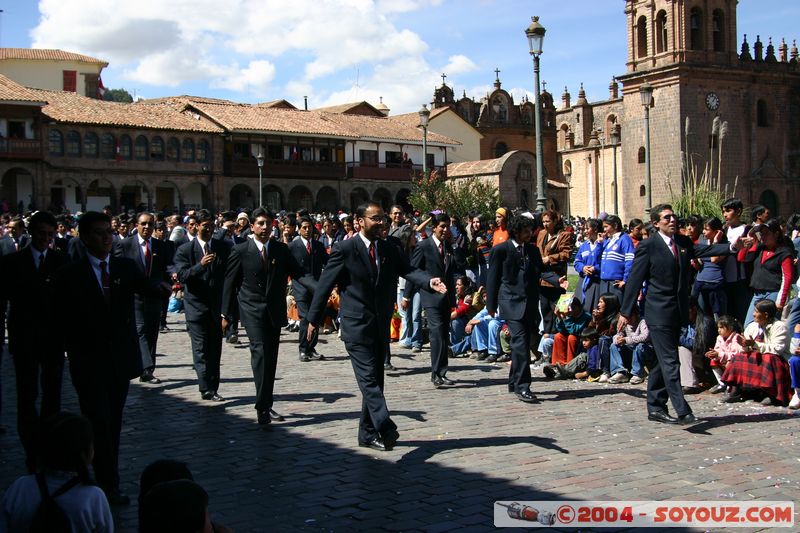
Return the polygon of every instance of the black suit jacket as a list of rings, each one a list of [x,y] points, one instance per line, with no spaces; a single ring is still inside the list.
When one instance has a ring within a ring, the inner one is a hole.
[[[31,247],[26,247],[18,252],[0,258],[0,289],[2,289],[2,299],[8,301],[9,309],[7,321],[9,352],[16,355],[26,353],[36,356],[43,356],[54,351],[63,351],[63,345],[58,335],[54,335],[53,326],[62,320],[64,315],[71,312],[69,308],[63,309],[56,306],[55,298],[54,273],[69,262],[67,255],[57,249],[47,250],[42,272],[35,263]]]
[[[430,277],[427,273],[413,268],[406,255],[400,252],[395,245],[381,240],[376,241],[379,266],[377,280],[373,277],[367,248],[357,234],[351,239],[335,243],[325,269],[318,283],[307,319],[310,323],[320,325],[328,297],[334,286],[338,285],[340,297],[340,312],[342,327],[342,340],[350,343],[372,344],[389,338],[389,325],[396,301],[397,280],[401,276],[420,286],[429,285]]]
[[[148,282],[130,259],[110,256],[108,264],[111,287],[111,304],[107,304],[88,257],[69,263],[56,273],[57,302],[65,312],[57,323],[60,327],[73,375],[77,374],[86,379],[114,379],[128,380],[140,375],[142,370],[134,314],[134,294],[159,295],[159,287]]]
[[[648,281],[647,292],[645,297],[644,310],[648,326],[682,326],[688,324],[689,296],[694,270],[689,263],[692,259],[705,257],[730,255],[730,248],[728,244],[693,244],[690,238],[676,234],[674,240],[679,256],[677,261],[662,237],[656,232],[650,237],[641,241],[636,249],[634,259],[625,289],[620,314],[630,317],[644,281]]]
[[[311,248],[311,253],[309,254],[301,239],[299,238],[291,242],[288,246],[290,252],[304,272],[303,283],[298,280],[293,278],[292,283],[292,289],[295,300],[311,302],[314,292],[307,287],[313,287],[319,279],[328,260],[328,255],[323,244],[316,240],[310,240]]]
[[[499,311],[503,319],[518,320],[523,318],[529,306],[539,308],[539,289],[540,279],[546,279],[552,283],[554,277],[556,286],[558,276],[551,272],[544,273],[548,268],[543,264],[540,252],[533,243],[524,243],[522,256],[510,240],[503,243],[492,248],[489,258],[489,267],[487,279],[487,310],[492,313]]]
[[[438,277],[447,285],[447,294],[441,294],[430,288],[429,284],[420,287],[421,305],[425,307],[446,307],[450,308],[455,306],[455,295],[454,278],[456,270],[456,263],[452,246],[448,242],[443,242],[444,258],[439,253],[439,249],[431,236],[417,244],[414,248],[410,262],[413,267],[425,271],[431,278]],[[412,284],[406,284],[404,291],[404,298],[410,299],[414,293]]]
[[[0,238],[0,255],[9,255],[17,252],[17,246],[13,238],[7,235]],[[18,247],[22,250],[22,245]]]
[[[222,292],[224,284],[227,261],[230,253],[230,248],[224,241],[209,239],[209,251],[216,254],[214,261],[205,268],[200,262],[204,254],[199,243],[196,239],[179,246],[174,257],[174,268],[184,289],[184,304],[188,320],[198,320],[210,316],[214,319],[219,319],[221,315],[222,301]]]
[[[148,279],[156,283],[164,281],[168,281],[167,271],[169,267],[170,259],[168,250],[165,244],[157,239],[150,238],[151,250],[151,267]],[[132,260],[139,270],[142,275],[146,275],[144,262],[143,262],[139,244],[138,235],[135,234],[121,241],[119,246],[114,251],[115,255],[121,257],[125,257]],[[136,298],[137,303],[148,304],[158,309],[159,315],[162,302],[160,294],[154,298],[142,297],[137,295]]]
[[[223,292],[222,314],[232,318],[238,289],[238,300],[242,318],[245,323],[249,320],[260,320],[266,315],[273,327],[281,327],[287,324],[286,290],[289,276],[303,283],[304,271],[289,252],[287,245],[275,240],[270,240],[266,243],[268,256],[267,265],[263,263],[256,244],[252,238],[247,242],[239,244],[232,248],[227,266]],[[308,290],[314,290],[309,285]]]

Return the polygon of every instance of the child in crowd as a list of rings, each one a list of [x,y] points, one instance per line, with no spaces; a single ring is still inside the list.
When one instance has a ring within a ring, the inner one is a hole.
[[[734,355],[745,350],[742,346],[741,326],[738,321],[733,317],[728,315],[724,315],[717,320],[717,327],[718,335],[714,348],[706,352],[706,357],[710,358],[710,363],[713,373],[717,380],[718,384],[710,390],[714,395],[725,391],[726,387],[721,378],[724,371],[728,363],[732,360]]]
[[[610,366],[612,375],[607,382],[612,383],[624,383],[639,384],[644,382],[645,362],[652,349],[649,344],[649,330],[644,319],[639,316],[638,310],[634,308],[631,314],[628,324],[623,331],[616,334],[610,347]]]
[[[542,368],[546,377],[552,379],[584,379],[590,375],[587,369],[588,362],[590,358],[594,357],[595,361],[598,357],[597,332],[593,328],[587,327],[580,333],[582,350],[568,364],[546,365]]]
[[[588,364],[591,375],[588,381],[607,382],[610,377],[610,348],[613,336],[617,333],[616,328],[620,306],[620,300],[615,294],[605,293],[600,296],[597,307],[592,312],[592,320],[589,325],[597,331],[598,337],[598,358],[594,360],[590,358]]]
[[[88,419],[79,415],[61,412],[49,417],[44,423],[41,445],[42,471],[18,478],[6,491],[2,504],[2,521],[0,531],[57,531],[62,530],[65,518],[72,531],[114,532],[114,524],[106,496],[91,477],[89,467],[94,455],[92,426]]]
[[[591,320],[592,316],[584,310],[580,301],[577,297],[574,297],[570,304],[569,310],[566,314],[556,310],[555,312],[557,319],[554,327],[556,332],[552,348],[551,361],[552,365],[561,364],[566,364],[570,362],[578,352],[580,334],[586,327]]]
[[[465,338],[465,328],[471,316],[475,314],[472,310],[472,295],[470,294],[471,282],[467,276],[460,276],[456,281],[455,285],[456,299],[456,306],[451,310],[450,337],[450,346],[458,345]],[[459,353],[453,352],[454,357],[466,356],[466,350]]]

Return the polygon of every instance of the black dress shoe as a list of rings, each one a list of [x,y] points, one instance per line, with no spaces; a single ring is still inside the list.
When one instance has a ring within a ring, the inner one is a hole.
[[[126,494],[122,492],[117,489],[113,489],[106,492],[107,501],[110,505],[123,506],[130,504],[130,498]]]
[[[399,433],[395,430],[391,430],[381,437],[383,442],[384,446],[387,451],[391,450],[396,444],[399,438]]]
[[[208,391],[202,394],[202,399],[210,401],[219,402],[224,401],[224,398],[219,395],[218,395],[216,391]]]
[[[388,450],[384,442],[380,436],[377,436],[365,442],[359,442],[359,447],[371,448],[380,451],[388,451]]]
[[[307,353],[307,355],[311,360],[320,361],[325,360],[324,356],[316,352],[316,350],[312,350],[314,351]]]
[[[498,355],[494,354],[490,354],[485,360],[485,362],[489,363],[493,363],[497,361],[498,357]]]
[[[684,394],[689,394],[687,395],[696,394],[702,392],[702,388],[691,386],[693,387],[682,387],[682,390]]]
[[[516,393],[517,398],[521,401],[528,403],[538,403],[539,401],[537,397],[528,389],[524,390]]]
[[[556,371],[553,365],[544,365],[542,369],[543,371],[544,376],[548,379],[554,379],[556,375]]]
[[[286,419],[284,417],[275,411],[271,409],[268,411],[269,417],[272,421],[275,421],[282,422]]]
[[[312,360],[312,359],[308,354],[304,352],[300,352],[299,356],[299,360],[302,362],[308,362]]]
[[[143,383],[156,384],[160,384],[161,380],[157,378],[153,375],[152,371],[146,370],[140,375],[139,381]]]
[[[687,425],[692,424],[698,421],[698,419],[692,414],[694,413],[686,413],[688,414],[678,416],[677,419],[679,424],[683,425]]]
[[[673,424],[680,424],[680,420],[676,418],[663,411],[654,411],[648,413],[648,420],[654,421],[662,423]]]
[[[398,370],[390,363],[385,363],[384,365],[384,369],[387,370],[391,371]]]
[[[443,379],[437,376],[433,378],[432,377],[432,382],[434,386],[434,387],[438,389],[443,387],[444,385]]]
[[[271,423],[271,419],[269,411],[264,411],[260,410],[258,411],[257,412],[257,421],[259,425],[268,425]]]
[[[510,356],[506,354],[502,354],[497,358],[496,362],[500,363],[501,362],[506,362],[511,360]]]
[[[444,386],[454,386],[456,383],[448,378],[444,376],[441,376],[440,378]]]

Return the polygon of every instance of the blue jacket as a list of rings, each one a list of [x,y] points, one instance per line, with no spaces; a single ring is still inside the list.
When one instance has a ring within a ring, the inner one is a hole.
[[[591,244],[587,239],[579,248],[576,255],[574,263],[574,267],[578,274],[582,279],[582,285],[584,292],[592,281],[600,281],[600,276],[601,259],[605,242],[597,241],[593,251],[591,249]],[[583,272],[583,268],[587,266],[591,266],[595,267],[595,274],[587,278]]]
[[[624,232],[616,239],[610,239],[606,240],[602,253],[601,264],[601,272],[600,276],[602,280],[616,281],[621,280],[627,282],[634,259],[635,249],[633,242],[629,236]]]

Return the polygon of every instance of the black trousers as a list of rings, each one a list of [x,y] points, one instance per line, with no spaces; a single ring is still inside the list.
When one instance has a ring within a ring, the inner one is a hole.
[[[152,298],[142,301],[135,302],[135,319],[143,370],[154,370],[156,366],[156,353],[161,317],[161,299]]]
[[[450,309],[446,306],[441,306],[437,307],[425,307],[428,326],[430,345],[431,367],[431,378],[442,377],[446,375],[448,368],[448,355],[450,328]]]
[[[274,381],[275,381],[280,334],[280,328],[272,326],[265,312],[262,317],[255,317],[242,314],[242,321],[248,337],[251,356],[251,364],[256,390],[256,399],[255,408],[259,411],[266,411],[272,408],[273,404]]]
[[[384,388],[384,372],[385,340],[379,339],[372,344],[350,343],[346,342],[345,347],[350,357],[357,383],[362,395],[362,410],[360,419],[358,436],[359,442],[367,442],[379,435],[384,437],[398,428],[391,419],[383,392]]]
[[[84,372],[71,366],[70,373],[78,397],[81,413],[89,419],[92,424],[94,436],[94,453],[93,466],[98,485],[106,491],[119,489],[119,451],[123,412],[129,388],[129,381],[110,373],[106,375],[95,372]]]
[[[725,283],[725,290],[727,298],[727,309],[728,313],[738,319],[742,324],[747,318],[747,313],[753,294],[752,290],[749,286],[748,279],[738,281]]]
[[[508,386],[509,392],[521,392],[530,388],[530,384],[532,380],[530,369],[530,356],[531,332],[538,329],[539,316],[537,306],[528,304],[524,316],[519,320],[506,319],[510,334],[511,363]]]
[[[214,319],[213,312],[199,317],[187,318],[187,329],[191,342],[194,367],[198,378],[199,389],[201,393],[218,391],[220,380],[220,365],[222,345],[221,319],[219,314]]]
[[[53,351],[49,353],[31,352],[26,351],[14,354],[13,359],[16,377],[17,401],[17,430],[26,453],[26,461],[29,467],[34,466],[36,457],[36,437],[41,421],[60,411],[64,361],[64,352]],[[36,403],[41,387],[41,407],[38,413]]]
[[[311,340],[310,342],[307,338],[308,321],[306,319],[311,302],[304,300],[296,300],[297,311],[300,317],[299,332],[299,351],[302,353],[314,353],[318,340],[318,332],[319,328],[315,329]]]
[[[666,326],[649,326],[650,336],[656,357],[657,363],[650,371],[647,389],[647,400],[648,412],[667,411],[667,399],[671,401],[676,415],[681,416],[692,412],[684,397],[680,379],[680,365],[678,351],[679,325],[675,324]]]
[[[556,305],[562,293],[561,288],[546,287],[542,286],[539,288],[540,292],[539,299],[542,321],[542,330],[544,334],[554,333],[555,319],[555,315],[554,313]]]

